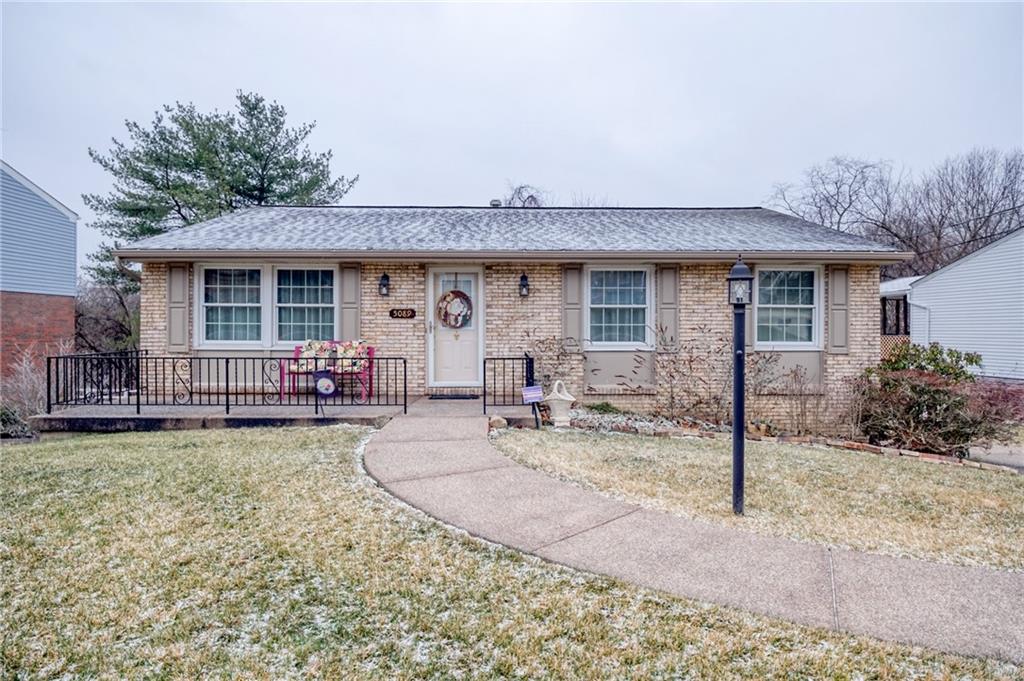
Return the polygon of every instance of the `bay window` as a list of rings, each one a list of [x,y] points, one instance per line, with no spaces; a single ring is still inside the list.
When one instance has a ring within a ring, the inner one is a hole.
[[[773,269],[757,268],[755,279],[755,345],[767,349],[803,348],[812,349],[819,347],[820,301],[820,271],[813,267],[791,267]]]
[[[587,269],[585,320],[587,343],[588,349],[646,349],[652,347],[651,329],[652,283],[651,269],[647,267],[618,267],[596,268]]]

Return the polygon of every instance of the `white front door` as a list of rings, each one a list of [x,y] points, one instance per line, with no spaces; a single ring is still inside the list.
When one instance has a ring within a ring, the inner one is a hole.
[[[428,324],[428,354],[429,386],[481,386],[481,369],[484,321],[483,316],[484,310],[481,272],[478,268],[433,268],[428,271],[427,312],[430,316]]]

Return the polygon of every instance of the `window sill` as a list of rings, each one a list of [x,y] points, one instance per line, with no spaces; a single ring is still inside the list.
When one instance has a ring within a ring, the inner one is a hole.
[[[655,352],[655,347],[646,345],[609,343],[610,344],[599,344],[589,343],[584,345],[583,352],[609,352],[613,351],[622,352]]]
[[[634,387],[619,385],[587,385],[584,390],[585,395],[592,396],[599,395],[616,396],[639,395],[657,395],[657,390],[656,386],[644,385]]]
[[[770,386],[765,388],[760,392],[755,394],[754,397],[820,397],[825,395],[825,389],[823,385],[817,384],[809,384],[799,391],[784,386],[774,387]]]
[[[822,347],[817,344],[788,344],[784,343],[776,344],[758,344],[754,343],[753,351],[758,352],[818,352],[822,351]]]

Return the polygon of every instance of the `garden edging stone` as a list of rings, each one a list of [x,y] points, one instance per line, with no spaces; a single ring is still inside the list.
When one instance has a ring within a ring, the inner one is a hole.
[[[1012,467],[935,454],[875,445],[864,442],[812,436],[771,436],[748,432],[744,438],[749,441],[807,446],[821,446],[851,451],[859,451],[887,457],[904,457],[932,463],[995,471],[1017,475],[1024,472]],[[646,424],[614,423],[606,428],[596,427],[589,421],[573,418],[569,427],[579,430],[593,432],[609,431],[647,436],[678,438],[695,437],[717,439],[731,439],[731,433],[682,427],[672,428],[654,428]]]

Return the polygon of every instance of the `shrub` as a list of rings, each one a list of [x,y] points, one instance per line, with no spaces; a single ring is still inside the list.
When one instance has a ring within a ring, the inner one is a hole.
[[[973,375],[969,369],[981,366],[981,355],[977,353],[962,352],[952,348],[944,349],[937,342],[926,346],[907,343],[899,346],[885,359],[880,364],[878,368],[882,371],[893,371],[916,370],[935,373],[956,382],[973,380]]]
[[[895,370],[879,369],[866,372],[859,382],[859,425],[862,431],[874,443],[927,452],[964,457],[972,446],[985,444],[1009,435],[1013,406],[1000,398],[997,393],[970,380],[964,380],[960,372],[952,371],[950,375],[913,368]]]
[[[21,351],[0,385],[0,437],[25,437],[33,434],[33,430],[28,424],[27,418],[45,411],[46,398],[45,358],[35,350],[34,345]],[[69,342],[60,342],[56,349],[56,354],[65,354],[71,350],[72,346]]]
[[[607,401],[603,402],[600,402],[586,406],[589,410],[600,414],[620,414],[624,412]]]

